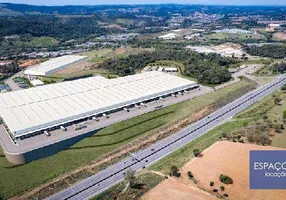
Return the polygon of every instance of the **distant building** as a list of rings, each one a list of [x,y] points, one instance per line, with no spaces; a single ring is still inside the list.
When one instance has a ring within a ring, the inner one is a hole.
[[[166,69],[165,67],[163,71],[168,72],[176,72],[179,70],[175,67],[166,67]]]
[[[270,32],[274,32],[279,31],[281,27],[280,24],[270,24],[266,27],[266,31]]]
[[[162,96],[170,94],[188,89],[197,87],[196,83],[191,81],[167,74],[153,71],[140,74],[113,79],[109,79],[99,76],[54,84],[12,92],[8,94],[0,94],[0,114],[7,127],[8,132],[15,138],[24,137],[31,134],[37,134],[50,129],[68,124],[94,116],[110,112],[115,112],[126,107],[147,101],[153,100]]]
[[[189,40],[194,40],[200,37],[202,35],[200,33],[196,33],[194,34],[185,36],[184,39]]]
[[[221,33],[236,34],[252,34],[253,32],[248,30],[238,29],[225,29],[221,30],[216,30],[213,32],[217,33]]]
[[[31,80],[30,83],[34,86],[36,87],[45,85],[42,81],[38,79],[33,79],[35,80]]]
[[[239,69],[237,68],[230,68],[227,70],[231,73],[235,73],[238,72]]]
[[[174,33],[170,33],[157,37],[160,39],[167,40],[171,40],[176,39],[179,37]]]
[[[67,56],[63,56],[56,58],[54,58],[35,66],[29,69],[25,70],[25,72],[24,73],[29,76],[44,76],[49,75],[56,71],[67,67],[70,66],[70,65],[83,60],[87,57],[86,56],[70,55],[65,55]]]

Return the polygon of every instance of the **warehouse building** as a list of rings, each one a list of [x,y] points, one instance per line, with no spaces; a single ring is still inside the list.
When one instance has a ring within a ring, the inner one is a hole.
[[[63,56],[51,59],[47,61],[34,66],[26,70],[25,71],[24,73],[29,76],[44,76],[49,75],[56,71],[67,67],[73,64],[81,61],[85,59],[86,57],[87,56],[71,55],[65,55],[67,56]]]
[[[196,83],[188,80],[164,73],[152,71],[141,74],[127,76],[114,79],[109,79],[99,76],[38,87],[8,93],[0,94],[0,114],[4,122],[7,131],[14,139],[42,133],[46,130],[53,130],[66,125],[70,125],[75,122],[86,119],[114,112],[136,104],[145,103],[152,100],[179,92],[198,87]]]

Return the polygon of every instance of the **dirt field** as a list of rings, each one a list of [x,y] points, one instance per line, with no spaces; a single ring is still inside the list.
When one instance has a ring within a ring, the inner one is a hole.
[[[227,193],[229,195],[229,199],[234,199],[247,200],[251,199],[258,200],[268,200],[266,199],[277,200],[286,199],[286,190],[249,190],[249,150],[274,150],[280,148],[272,147],[266,147],[249,144],[236,143],[223,141],[216,143],[209,148],[203,152],[203,158],[195,158],[184,166],[180,171],[183,177],[179,179],[181,183],[186,183],[193,184],[191,180],[190,181],[186,175],[187,171],[191,171],[198,181],[198,186],[204,188],[208,190],[217,189],[222,185],[225,187],[225,191],[222,193]],[[228,185],[222,184],[219,180],[220,174],[225,174],[231,177],[234,181],[233,185]],[[210,181],[214,181],[214,186],[212,187],[209,186]]]
[[[194,187],[183,184],[175,180],[170,179],[166,179],[142,197],[142,200],[172,200],[176,199],[177,200],[213,200],[217,198],[205,192]]]
[[[94,63],[86,62],[78,62],[80,63],[76,63],[66,68],[59,70],[54,73],[54,75],[61,75],[74,74],[82,72],[85,70],[89,70],[90,68],[93,64]]]
[[[284,32],[279,32],[277,33],[276,33],[272,36],[276,39],[281,40],[286,40],[286,33]]]
[[[41,60],[39,59],[29,59],[27,60],[19,60],[18,62],[20,70],[21,69],[23,69],[33,65],[35,65],[41,62]]]
[[[125,49],[123,48],[119,48],[115,50],[115,54],[118,55],[120,55],[124,53],[125,51]]]

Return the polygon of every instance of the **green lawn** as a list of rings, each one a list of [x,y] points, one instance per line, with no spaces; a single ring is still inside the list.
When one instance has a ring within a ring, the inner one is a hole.
[[[43,183],[51,180],[64,173],[96,161],[98,159],[109,152],[123,146],[140,137],[145,137],[179,120],[183,119],[191,114],[200,110],[206,106],[214,103],[223,97],[227,96],[234,91],[247,86],[249,83],[245,81],[241,81],[241,82],[212,93],[181,103],[171,106],[155,112],[150,113],[112,125],[100,131],[92,137],[84,139],[67,150],[62,151],[55,155],[50,157],[32,162],[24,165],[16,166],[7,161],[2,152],[0,154],[0,195],[3,198],[7,198],[12,196],[21,194]]]

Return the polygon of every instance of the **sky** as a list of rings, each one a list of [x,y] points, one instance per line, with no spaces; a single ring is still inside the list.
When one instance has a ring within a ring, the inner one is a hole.
[[[107,1],[99,0],[0,0],[0,4],[1,2],[10,3],[21,3],[35,5],[92,5],[113,4],[149,4],[168,3],[189,4],[208,4],[215,5],[213,4],[230,5],[286,5],[286,0],[105,0]]]

